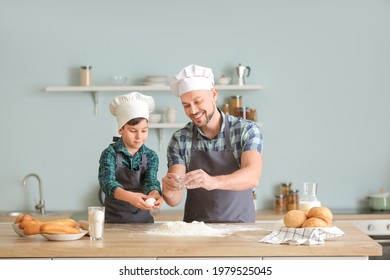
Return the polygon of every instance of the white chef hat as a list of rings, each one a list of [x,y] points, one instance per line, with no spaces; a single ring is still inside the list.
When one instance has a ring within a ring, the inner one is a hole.
[[[137,92],[132,92],[127,94],[117,96],[110,101],[109,107],[111,114],[115,116],[117,120],[118,126],[118,130],[122,128],[126,123],[132,119],[140,117],[145,118],[149,120],[149,113],[153,111],[155,107],[155,103],[153,98],[151,96],[147,96]]]
[[[211,90],[214,86],[214,76],[211,68],[207,68],[205,67],[192,64],[182,69],[178,74],[173,76],[170,86],[171,90],[176,96],[180,96],[185,93],[194,90]]]

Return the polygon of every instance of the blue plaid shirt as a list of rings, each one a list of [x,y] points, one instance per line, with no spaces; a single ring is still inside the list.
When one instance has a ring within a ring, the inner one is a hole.
[[[147,169],[142,183],[143,187],[143,193],[147,194],[153,190],[158,190],[161,195],[161,190],[160,183],[157,178],[157,174],[159,165],[159,159],[157,153],[143,145],[141,147],[133,157],[126,148],[121,138],[117,142],[109,145],[102,153],[99,162],[99,172],[98,179],[103,192],[109,197],[114,198],[114,193],[117,187],[124,188],[116,179],[115,173],[117,164],[117,152],[123,152],[123,165],[132,170],[139,170],[139,166],[142,161],[142,155],[145,154],[147,161]]]
[[[226,143],[224,135],[225,122],[225,118],[227,118],[229,126],[232,148],[234,156],[240,167],[241,165],[241,154],[245,151],[253,150],[263,153],[263,136],[258,125],[255,122],[251,121],[225,114],[221,112],[223,120],[221,129],[218,135],[214,139],[209,139],[203,135],[200,129],[198,128],[197,148],[202,151],[222,151],[226,149]],[[186,166],[187,173],[189,170],[189,165],[191,158],[191,151],[193,134],[194,122],[189,122],[186,126],[181,129],[176,131],[172,136],[168,145],[167,154],[168,168],[175,164],[181,164]]]

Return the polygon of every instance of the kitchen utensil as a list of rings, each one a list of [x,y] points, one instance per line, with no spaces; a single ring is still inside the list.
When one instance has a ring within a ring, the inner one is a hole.
[[[127,77],[118,75],[119,76],[113,76],[111,80],[111,83],[114,85],[120,86],[122,85],[126,85],[128,81],[128,78]]]
[[[310,182],[305,182],[307,183],[303,183],[303,194],[302,198],[299,202],[299,209],[302,210],[311,209],[309,208],[321,206],[321,202],[319,201],[317,197],[317,193],[318,183]]]
[[[390,193],[379,193],[381,194],[370,195],[368,196],[369,202],[369,207],[374,210],[390,210]]]
[[[223,75],[217,80],[218,84],[222,85],[226,85],[230,83],[231,81],[231,77],[225,76]]]
[[[249,66],[242,66],[240,63],[239,66],[236,68],[238,77],[238,85],[244,85],[245,83],[245,81],[244,76],[249,77],[251,69]]]
[[[162,117],[162,115],[160,114],[150,114],[149,118],[149,122],[152,123],[159,123],[161,121]]]
[[[165,117],[168,123],[175,123],[176,121],[176,115],[177,109],[173,107],[166,107],[165,110]]]

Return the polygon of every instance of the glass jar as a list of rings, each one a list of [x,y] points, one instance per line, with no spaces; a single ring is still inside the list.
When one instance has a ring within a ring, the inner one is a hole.
[[[231,96],[231,105],[232,115],[237,117],[237,108],[242,107],[242,96],[238,95],[234,95],[236,96]]]
[[[287,209],[288,211],[293,210],[297,210],[299,207],[299,199],[298,190],[290,190],[290,195],[289,193],[288,200]]]
[[[280,188],[281,194],[283,194],[284,196],[288,196],[290,193],[292,183],[288,182],[284,183],[282,183],[281,186],[281,190]]]
[[[316,183],[310,182],[308,183],[303,183],[303,194],[301,199],[299,202],[299,209],[301,210],[305,210],[309,209],[313,207],[317,207],[321,206],[321,202],[318,200],[317,195],[318,184]]]
[[[226,114],[230,114],[230,111],[229,104],[223,104],[222,109],[221,107],[222,112]]]
[[[82,66],[81,65],[80,80],[80,85],[83,86],[90,86],[92,83],[92,66],[86,65]]]
[[[278,213],[282,213],[286,211],[287,209],[286,203],[286,199],[284,195],[282,194],[278,194],[280,195],[275,195],[274,207],[274,211]]]

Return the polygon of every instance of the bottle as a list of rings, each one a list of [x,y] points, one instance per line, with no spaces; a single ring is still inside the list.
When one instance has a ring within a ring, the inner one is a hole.
[[[80,80],[80,85],[83,86],[90,86],[92,83],[92,66],[86,65],[82,66],[81,65]]]
[[[290,195],[289,193],[288,200],[287,209],[288,211],[293,210],[297,210],[299,206],[299,201],[298,190],[293,189],[295,190],[290,190]]]
[[[303,183],[303,195],[300,201],[299,202],[299,209],[302,210],[307,210],[313,207],[317,207],[321,206],[321,202],[320,202],[317,197],[317,193],[318,183],[308,182],[307,183]]]
[[[286,200],[284,195],[282,194],[278,194],[280,195],[275,195],[274,207],[274,211],[278,213],[282,213],[286,211],[287,209],[286,204]]]
[[[242,107],[242,97],[239,95],[234,95],[236,96],[231,96],[231,103],[232,115],[237,117],[237,108]]]

